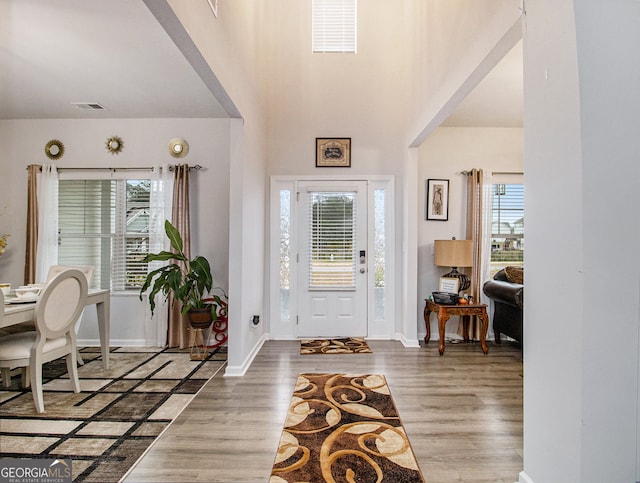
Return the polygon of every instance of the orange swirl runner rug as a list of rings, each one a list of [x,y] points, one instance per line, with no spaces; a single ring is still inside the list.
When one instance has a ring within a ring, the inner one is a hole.
[[[397,411],[384,376],[376,374],[360,375],[336,374],[299,374],[279,444],[269,483],[300,482],[425,482]]]

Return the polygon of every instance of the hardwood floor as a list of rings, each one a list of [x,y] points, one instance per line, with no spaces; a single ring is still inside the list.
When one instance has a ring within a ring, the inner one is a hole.
[[[281,431],[297,375],[306,372],[380,373],[385,375],[425,479],[428,483],[462,481],[478,483],[515,482],[522,467],[523,416],[522,405],[522,351],[506,342],[499,346],[489,342],[489,355],[482,354],[478,342],[470,344],[446,344],[445,356],[439,356],[436,341],[420,348],[404,348],[398,341],[369,341],[373,354],[317,355],[299,355],[299,341],[267,341],[244,378],[224,378],[220,373],[212,379],[136,465],[124,481],[133,482],[264,482],[268,481]]]

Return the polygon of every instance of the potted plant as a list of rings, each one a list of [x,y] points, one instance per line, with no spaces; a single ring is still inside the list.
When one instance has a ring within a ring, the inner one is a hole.
[[[204,256],[197,256],[190,261],[183,251],[183,241],[179,231],[166,219],[165,224],[165,231],[174,252],[162,251],[158,253],[150,253],[144,258],[144,262],[161,261],[170,261],[172,262],[148,273],[139,295],[141,300],[145,292],[150,288],[148,299],[152,315],[156,306],[155,297],[158,293],[164,294],[166,300],[170,293],[182,303],[182,315],[187,314],[191,325],[196,328],[208,327],[213,320],[217,318],[222,311],[221,306],[224,301],[224,314],[226,314],[226,294],[223,290],[221,295],[214,295],[208,298],[204,296],[212,290],[213,279],[209,262]]]

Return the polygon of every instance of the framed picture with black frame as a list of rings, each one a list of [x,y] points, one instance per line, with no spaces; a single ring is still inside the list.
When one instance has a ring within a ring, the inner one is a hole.
[[[351,138],[316,138],[316,167],[351,167]]]
[[[445,179],[428,179],[426,183],[426,220],[431,220],[448,221],[449,180]]]

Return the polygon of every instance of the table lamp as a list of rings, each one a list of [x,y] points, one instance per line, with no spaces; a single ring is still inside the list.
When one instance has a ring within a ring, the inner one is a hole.
[[[458,267],[473,267],[473,256],[472,252],[473,248],[472,240],[457,240],[454,238],[450,240],[434,240],[435,266],[443,266],[452,267],[451,271],[442,277],[455,278],[459,279],[459,292],[463,291],[470,287],[470,280],[468,276],[457,271]]]

